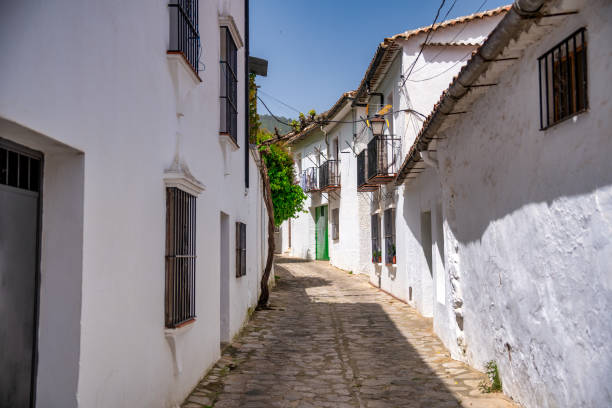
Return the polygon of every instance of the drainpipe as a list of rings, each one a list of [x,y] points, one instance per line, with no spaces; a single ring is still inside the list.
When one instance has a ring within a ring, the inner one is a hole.
[[[249,142],[250,144],[249,135],[250,130],[249,117],[250,108],[249,103],[249,52],[249,0],[245,0],[244,7],[244,27],[245,31],[244,34],[245,40],[244,44],[245,48],[244,56],[245,76],[245,127],[244,150],[245,175],[244,173],[245,192],[248,191],[249,185],[249,155],[250,153]]]

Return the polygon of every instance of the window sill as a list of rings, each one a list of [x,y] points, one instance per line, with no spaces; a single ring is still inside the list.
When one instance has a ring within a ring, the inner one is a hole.
[[[240,148],[236,141],[231,137],[229,133],[223,132],[219,132],[219,138],[220,142],[228,146],[232,151],[236,151]]]
[[[190,74],[190,75],[195,82],[198,83],[202,82],[202,80],[191,64],[188,61],[183,52],[179,51],[167,51],[167,55],[169,60],[173,60],[179,62]]]
[[[168,342],[173,356],[174,364],[175,374],[178,375],[182,373],[182,349],[181,345],[184,334],[193,328],[196,321],[196,319],[194,318],[180,324],[177,328],[165,328],[164,332],[166,339]]]
[[[579,116],[584,113],[588,112],[589,108],[585,108],[583,109],[578,111],[555,122],[550,124],[546,127],[542,128],[540,128],[540,131],[547,131],[552,128],[553,128],[562,123],[572,120],[572,122],[576,122],[578,117]]]
[[[195,317],[181,323],[175,327],[174,328],[170,328],[166,327],[166,332],[176,332],[177,330],[184,329],[184,328],[187,329],[188,328],[196,322],[196,318]]]

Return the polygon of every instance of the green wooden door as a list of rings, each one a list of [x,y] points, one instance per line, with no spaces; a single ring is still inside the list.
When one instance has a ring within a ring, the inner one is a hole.
[[[316,207],[315,219],[316,225],[315,233],[316,243],[316,260],[329,260],[328,243],[328,207],[326,206]]]

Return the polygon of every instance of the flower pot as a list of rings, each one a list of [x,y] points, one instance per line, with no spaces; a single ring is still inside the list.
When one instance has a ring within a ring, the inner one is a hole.
[[[396,256],[394,255],[392,259],[392,263],[395,264],[396,264]]]

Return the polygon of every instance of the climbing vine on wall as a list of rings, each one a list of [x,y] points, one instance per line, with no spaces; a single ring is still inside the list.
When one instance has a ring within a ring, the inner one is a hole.
[[[251,73],[250,80],[250,107],[249,111],[250,117],[250,138],[253,143],[257,143],[267,168],[274,210],[274,222],[277,227],[284,221],[297,216],[302,211],[306,196],[303,192],[300,186],[295,183],[296,178],[293,158],[290,153],[284,146],[276,144],[265,146],[260,143],[266,140],[270,139],[274,136],[264,129],[260,129],[260,121],[257,112],[257,90],[255,80],[255,76]],[[314,110],[308,114],[314,117]]]

